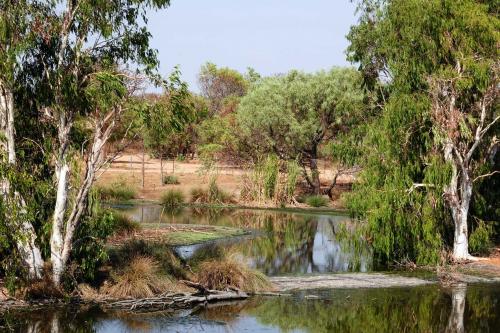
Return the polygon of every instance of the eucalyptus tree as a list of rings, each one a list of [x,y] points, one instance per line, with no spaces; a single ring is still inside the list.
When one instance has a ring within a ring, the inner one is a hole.
[[[225,67],[219,68],[213,63],[208,62],[201,67],[198,79],[202,95],[209,100],[211,116],[223,111],[224,104],[228,99],[241,97],[246,93],[248,86],[248,82],[246,81],[244,76],[235,70]],[[249,72],[255,77],[255,71]]]
[[[364,109],[364,95],[361,85],[362,81],[359,73],[351,68],[335,68],[329,71],[324,71],[313,74],[308,74],[297,71],[293,71],[286,75],[267,78],[259,80],[241,101],[237,111],[237,122],[241,129],[244,141],[253,147],[253,151],[257,154],[274,153],[282,159],[294,159],[298,157],[304,171],[304,176],[314,193],[320,193],[321,186],[319,177],[318,160],[320,146],[327,141],[348,130],[360,119]]]
[[[32,49],[30,59],[33,68],[42,68],[33,89],[39,92],[38,105],[47,122],[53,125],[57,133],[54,156],[54,182],[57,190],[51,229],[50,248],[54,284],[59,285],[69,259],[75,233],[87,204],[87,194],[103,161],[102,151],[126,105],[130,93],[126,87],[128,75],[117,68],[134,62],[145,74],[152,74],[158,64],[156,52],[149,47],[150,34],[146,28],[148,11],[164,8],[169,5],[169,0],[96,0],[51,1],[52,11],[38,27],[39,38],[37,47]],[[90,133],[85,144],[77,148],[72,135],[75,123],[82,119]],[[80,171],[75,166],[79,151],[83,152],[84,165],[83,180],[79,179]]]
[[[142,119],[145,125],[145,134],[146,144],[160,159],[160,166],[161,180],[163,183],[163,158],[167,156],[168,148],[172,146],[172,136],[184,130],[185,126],[194,119],[195,113],[194,104],[186,82],[182,81],[180,77],[181,73],[177,66],[169,77],[168,84],[164,86],[164,91],[163,95],[151,101],[146,101],[141,114]]]
[[[475,259],[468,254],[468,226],[471,222],[470,210],[474,184],[498,173],[498,166],[488,162],[498,149],[498,73],[499,68],[498,41],[498,4],[494,1],[450,0],[396,0],[392,1],[366,0],[359,3],[360,23],[352,28],[348,37],[351,42],[348,53],[352,61],[359,63],[369,89],[379,86],[377,82],[385,82],[390,96],[379,100],[383,113],[369,129],[363,159],[365,169],[350,201],[351,208],[367,219],[375,249],[386,259],[410,259],[422,263],[437,262],[451,228],[453,243],[452,256],[454,260]]]
[[[17,189],[15,179],[20,176],[17,164],[15,129],[15,108],[14,93],[19,87],[19,83],[16,77],[20,70],[19,58],[24,54],[26,49],[32,46],[36,36],[32,33],[33,24],[42,20],[45,7],[35,1],[17,1],[5,0],[0,3],[0,190],[2,205],[5,211],[0,211],[0,219],[16,244],[20,256],[27,268],[30,278],[41,278],[43,263],[40,251],[36,243],[36,232],[30,222],[24,199]]]

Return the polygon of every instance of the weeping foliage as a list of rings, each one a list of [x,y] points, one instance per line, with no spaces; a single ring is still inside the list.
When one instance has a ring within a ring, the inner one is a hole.
[[[365,232],[372,243],[379,260],[383,262],[408,259],[423,264],[439,262],[443,250],[450,246],[453,238],[453,224],[443,193],[451,178],[451,166],[444,162],[442,147],[443,134],[438,128],[431,114],[431,103],[428,84],[430,77],[447,77],[459,59],[469,69],[470,79],[461,83],[467,86],[467,92],[462,94],[461,104],[473,102],[471,91],[481,92],[486,71],[492,62],[488,60],[476,66],[472,61],[476,53],[488,58],[495,54],[494,44],[498,39],[498,19],[490,2],[468,1],[425,1],[421,0],[401,1],[368,1],[359,2],[360,21],[358,25],[353,27],[348,37],[351,43],[348,52],[351,61],[358,62],[364,77],[365,89],[379,93],[375,104],[380,106],[380,114],[366,129],[365,136],[355,142],[361,150],[353,151],[346,150],[351,163],[359,162],[363,167],[359,183],[355,185],[353,193],[348,196],[348,206],[354,214],[366,221]],[[460,132],[464,143],[471,135],[468,126],[461,125]],[[474,166],[482,164],[484,159],[477,155]],[[472,115],[468,119],[469,124],[473,124],[479,120]]]

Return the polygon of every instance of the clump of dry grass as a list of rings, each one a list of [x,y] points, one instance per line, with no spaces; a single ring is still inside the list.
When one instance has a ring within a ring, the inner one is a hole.
[[[268,291],[272,289],[272,285],[267,279],[265,275],[258,271],[251,269],[233,256],[220,260],[211,260],[201,263],[198,268],[195,278],[197,282],[209,289],[224,290],[230,288],[236,288],[243,291],[249,292],[264,291]]]
[[[108,296],[115,298],[141,298],[152,297],[156,295],[161,294],[173,289],[174,285],[167,276],[160,273],[160,265],[153,258],[142,256],[137,256],[131,260],[130,264],[119,273],[112,273],[112,282],[102,286],[100,291]]]
[[[100,299],[104,295],[102,295],[94,288],[89,285],[84,283],[85,284],[79,284],[77,290],[83,300],[87,301],[91,301]]]

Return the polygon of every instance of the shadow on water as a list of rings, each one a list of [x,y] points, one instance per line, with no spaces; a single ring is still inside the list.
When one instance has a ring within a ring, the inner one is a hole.
[[[238,332],[242,331],[259,332],[403,332],[496,332],[500,324],[500,284],[489,285],[459,285],[449,288],[442,288],[436,285],[410,288],[332,290],[320,290],[295,293],[292,297],[273,298],[255,297],[246,301],[221,304],[212,304],[188,314],[174,316],[164,313],[134,315],[130,314],[111,312],[107,313],[97,309],[80,310],[67,308],[57,310],[25,313],[10,313],[0,318],[0,330],[19,332],[83,332]],[[313,300],[311,294],[316,296]]]
[[[120,207],[123,212],[136,221],[148,225],[159,224],[203,224],[235,227],[255,230],[259,236],[230,239],[223,239],[218,241],[175,248],[179,255],[186,261],[210,258],[210,254],[219,254],[223,248],[226,252],[236,252],[241,254],[247,259],[249,266],[260,270],[267,275],[301,274],[358,271],[364,272],[372,270],[372,256],[369,247],[365,245],[355,247],[348,242],[342,241],[337,235],[342,225],[351,225],[349,217],[341,215],[325,215],[291,212],[239,209],[215,209],[187,208],[180,212],[173,214],[162,212],[161,206],[155,205],[140,205]]]

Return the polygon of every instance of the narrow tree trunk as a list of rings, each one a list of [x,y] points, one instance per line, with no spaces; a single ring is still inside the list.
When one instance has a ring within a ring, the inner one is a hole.
[[[143,141],[142,161],[142,187],[144,190],[145,184],[145,146]]]
[[[312,189],[314,194],[319,195],[321,191],[321,186],[318,167],[316,154],[314,154],[314,155],[310,160],[311,177]]]
[[[163,161],[161,153],[160,155],[160,186],[164,185],[163,184]]]
[[[27,221],[27,214],[24,201],[19,193],[12,191],[10,183],[8,179],[0,179],[0,190],[4,201],[10,209],[6,216],[8,226],[13,228],[14,234],[19,233],[16,238],[16,246],[23,261],[27,267],[29,278],[37,279],[42,277],[43,263],[40,250],[36,244],[36,233],[31,223]],[[5,87],[0,80],[0,132],[4,137],[5,142],[0,138],[0,151],[6,152],[7,158],[7,163],[14,167],[16,163],[15,140],[13,93]]]

